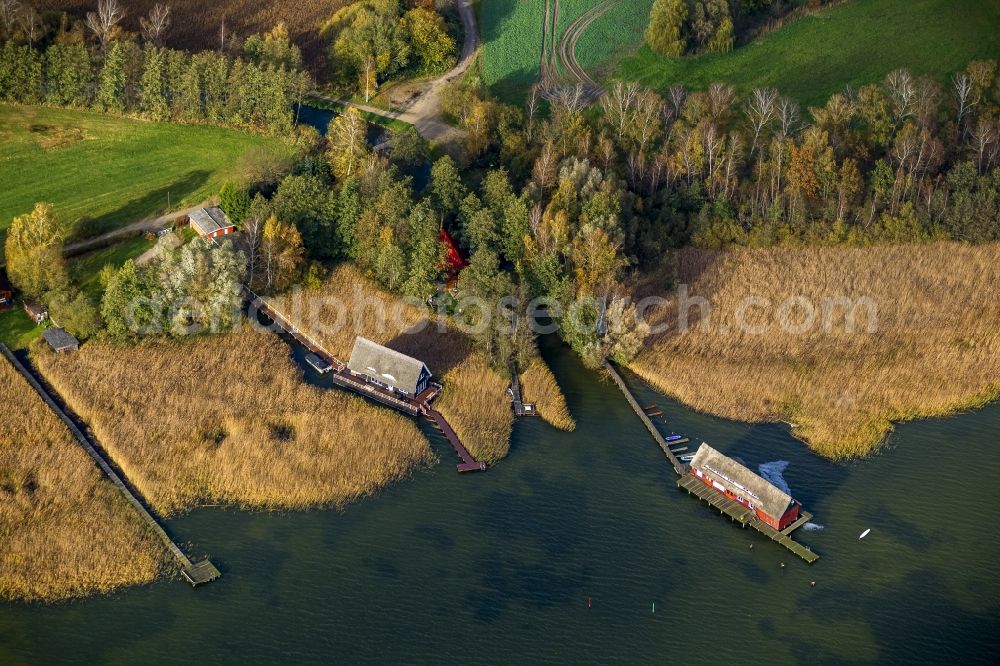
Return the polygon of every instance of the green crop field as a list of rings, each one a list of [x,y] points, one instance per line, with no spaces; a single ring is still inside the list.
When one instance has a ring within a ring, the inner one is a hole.
[[[483,43],[482,69],[485,82],[501,99],[519,99],[538,78],[541,53],[542,24],[544,19],[544,0],[490,0],[477,5],[480,32]]]
[[[577,59],[581,66],[597,79],[605,78],[612,68],[624,57],[632,54],[641,42],[649,20],[649,13],[654,0],[623,0],[593,22],[583,34],[577,44],[576,53]]]
[[[0,184],[0,241],[14,216],[30,211],[37,201],[51,202],[71,238],[96,234],[151,215],[167,211],[168,195],[171,208],[196,203],[217,192],[225,180],[238,172],[241,157],[253,149],[285,151],[290,150],[276,140],[232,130],[211,127],[151,123],[76,110],[0,105]]]
[[[644,46],[621,63],[616,76],[662,90],[676,83],[702,89],[712,82],[725,81],[743,93],[757,86],[771,86],[805,104],[822,104],[830,94],[849,84],[857,86],[879,80],[894,68],[905,67],[916,73],[943,81],[974,59],[994,59],[1000,56],[1000,3],[995,0],[854,0],[802,19],[731,53],[679,59],[663,58]]]

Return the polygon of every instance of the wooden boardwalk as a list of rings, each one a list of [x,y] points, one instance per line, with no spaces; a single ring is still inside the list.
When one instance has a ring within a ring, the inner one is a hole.
[[[606,361],[605,367],[626,398],[636,414],[641,420],[661,449],[679,476],[687,473],[687,466],[681,463],[670,448],[670,443],[667,442],[635,398],[621,376],[611,363]]]
[[[806,512],[792,525],[780,531],[761,521],[751,509],[710,488],[700,480],[688,473],[677,479],[678,486],[714,507],[744,527],[751,527],[787,549],[810,564],[819,559],[819,555],[812,551],[808,547],[793,540],[789,535],[791,531],[811,519],[812,515]]]
[[[11,352],[5,345],[0,344],[0,351],[39,395],[51,410],[63,421],[75,438],[101,470],[145,521],[148,526],[170,552],[178,563],[182,574],[189,583],[195,586],[220,578],[220,574],[213,564],[206,559],[194,564],[172,540],[151,513],[105,459],[90,439],[55,401],[44,386],[36,378]]]
[[[522,397],[520,381],[516,361],[511,359],[508,366],[511,379],[511,384],[510,388],[512,401],[513,412],[516,417],[537,416],[537,412],[534,404],[524,402]]]
[[[485,462],[479,462],[471,455],[461,442],[457,435],[442,415],[428,406],[425,412],[429,420],[436,425],[449,442],[462,461],[457,466],[457,471],[461,473],[479,471],[484,471],[487,467]]]
[[[793,540],[789,534],[812,518],[812,514],[806,511],[793,523],[780,532],[758,518],[754,511],[714,490],[690,474],[690,466],[681,462],[676,455],[681,449],[671,450],[672,446],[688,442],[687,437],[668,442],[660,433],[643,407],[639,403],[616,368],[609,362],[605,362],[605,367],[626,398],[635,413],[640,418],[671,464],[678,477],[677,486],[711,505],[744,527],[751,527],[787,549],[811,565],[820,556],[807,547]]]

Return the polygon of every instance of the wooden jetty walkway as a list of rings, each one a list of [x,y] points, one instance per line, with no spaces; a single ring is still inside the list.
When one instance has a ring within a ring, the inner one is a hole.
[[[470,454],[444,416],[431,408],[430,403],[439,393],[441,389],[440,385],[433,383],[423,392],[412,400],[403,399],[386,389],[358,380],[347,369],[347,365],[334,356],[309,336],[297,328],[292,322],[263,299],[246,289],[245,294],[251,308],[255,308],[273,321],[275,325],[306,347],[315,358],[330,364],[332,372],[332,381],[338,386],[384,405],[398,410],[416,418],[423,414],[443,434],[462,461],[456,468],[459,473],[485,470],[487,466],[485,462],[478,461]],[[311,367],[317,367],[314,362],[310,360]]]
[[[457,467],[457,471],[461,473],[479,471],[484,471],[487,467],[485,462],[476,461],[461,442],[457,435],[441,414],[427,406],[425,413],[429,420],[436,425],[449,442],[462,461]]]
[[[522,398],[521,388],[516,360],[511,359],[508,365],[511,381],[510,389],[511,395],[513,412],[516,417],[537,416],[537,412],[534,404],[530,403],[525,403]]]
[[[147,525],[171,553],[180,566],[180,570],[185,579],[194,587],[217,579],[221,575],[214,565],[207,559],[194,564],[172,540],[151,513],[105,459],[88,436],[84,434],[69,415],[57,404],[48,391],[38,380],[13,354],[5,345],[0,344],[0,351],[39,395],[47,405],[65,424],[79,443],[101,470],[145,521]]]
[[[680,476],[686,474],[687,470],[686,466],[681,463],[670,448],[670,444],[664,438],[645,411],[640,405],[618,372],[611,363],[606,361],[605,366],[612,378],[618,386],[637,415],[642,421],[673,467],[675,472]]]
[[[792,531],[812,518],[812,514],[804,511],[796,522],[780,531],[761,521],[753,510],[715,491],[700,480],[689,474],[685,474],[677,480],[678,487],[706,502],[744,527],[751,527],[784,547],[810,564],[819,559],[819,555],[812,551],[808,547],[793,540],[789,535]]]
[[[814,516],[808,512],[802,512],[800,516],[794,523],[779,531],[759,519],[754,511],[714,490],[689,473],[691,467],[678,459],[677,454],[688,447],[671,449],[672,446],[688,442],[688,438],[675,439],[668,442],[660,433],[648,414],[647,409],[656,409],[655,404],[644,408],[640,405],[620,374],[612,364],[606,361],[605,367],[626,398],[635,413],[640,418],[671,464],[678,477],[677,482],[678,487],[706,502],[744,527],[751,527],[787,549],[810,564],[819,559],[819,555],[806,546],[793,540],[790,535]],[[683,458],[688,459],[694,454],[686,454]]]

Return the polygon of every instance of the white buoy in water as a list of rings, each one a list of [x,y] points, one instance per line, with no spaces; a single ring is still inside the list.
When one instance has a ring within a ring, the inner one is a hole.
[[[653,602],[652,605],[652,613],[655,613],[655,602]]]
[[[864,530],[859,537],[859,540],[864,539],[871,531],[870,527],[869,529]]]

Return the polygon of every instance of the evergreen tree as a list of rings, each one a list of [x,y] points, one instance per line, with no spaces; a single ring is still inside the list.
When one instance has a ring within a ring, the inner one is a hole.
[[[165,60],[164,51],[154,46],[148,46],[144,49],[143,68],[139,106],[141,113],[153,120],[164,120],[170,115],[165,95]]]
[[[109,47],[105,55],[104,63],[100,73],[99,84],[97,96],[97,106],[102,110],[114,113],[123,113],[126,108],[126,86],[127,82],[126,69],[126,63],[127,51],[125,42],[116,39]]]

